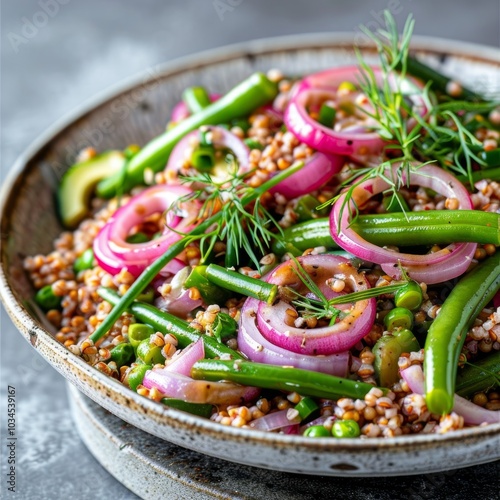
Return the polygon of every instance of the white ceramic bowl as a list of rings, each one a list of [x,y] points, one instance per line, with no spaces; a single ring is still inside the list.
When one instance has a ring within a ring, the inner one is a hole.
[[[67,379],[89,397],[122,419],[160,438],[197,451],[232,461],[282,471],[326,475],[382,476],[426,473],[483,463],[500,458],[500,424],[466,429],[444,435],[420,435],[387,439],[310,439],[299,436],[280,435],[227,427],[162,406],[138,395],[111,378],[104,375],[73,355],[52,337],[53,330],[33,301],[33,290],[22,268],[22,257],[50,251],[52,241],[61,230],[54,207],[54,194],[58,180],[80,148],[90,143],[99,149],[122,148],[132,142],[142,144],[162,131],[172,108],[186,86],[197,84],[216,92],[224,92],[253,71],[279,68],[289,74],[301,74],[356,61],[352,49],[353,34],[291,36],[290,37],[258,41],[198,55],[151,70],[101,96],[42,137],[18,160],[2,190],[1,201],[1,249],[0,294],[8,313],[25,338]],[[498,49],[433,39],[416,38],[413,47],[429,62],[475,89],[499,89],[500,55]],[[369,60],[374,57],[368,49],[364,49]]]

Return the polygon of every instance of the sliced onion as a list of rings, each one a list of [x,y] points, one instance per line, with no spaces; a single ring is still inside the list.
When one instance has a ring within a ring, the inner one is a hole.
[[[471,425],[475,425],[500,423],[500,411],[489,410],[477,405],[466,399],[455,394],[454,401],[453,411],[464,418],[464,423]],[[413,393],[424,395],[425,391],[425,384],[423,371],[420,365],[413,365],[401,371],[401,375],[406,382]]]
[[[147,370],[142,384],[149,389],[154,387],[167,397],[179,399],[193,403],[207,403],[217,405],[240,405],[253,400],[258,396],[260,392],[257,388],[238,385],[227,382],[213,382],[202,380],[195,380],[187,376],[163,369]]]
[[[205,358],[205,353],[203,340],[201,338],[190,344],[180,351],[177,351],[163,370],[190,377],[192,367],[196,362]]]
[[[182,197],[188,195],[192,192],[189,188],[182,186],[174,186],[158,185],[149,188],[129,200],[129,202],[117,210],[98,234],[93,245],[94,253],[99,265],[109,273],[116,274],[125,268],[136,277],[150,264],[166,251],[170,246],[181,238],[183,233],[188,232],[194,225],[199,214],[200,204],[195,200],[181,204],[179,207],[182,213],[170,216],[162,235],[158,238],[144,243],[128,243],[126,239],[132,228],[142,222],[144,218],[155,213],[164,212]],[[186,265],[178,259],[174,259],[173,263],[166,266],[165,272],[173,272],[179,268],[179,264]]]
[[[177,176],[184,167],[187,161],[189,162],[193,149],[199,144],[200,135],[200,131],[196,130],[188,134],[177,143],[170,156],[165,170],[168,184],[177,184],[180,182]],[[213,133],[213,145],[217,148],[226,148],[232,151],[238,163],[239,169],[239,173],[246,173],[249,169],[249,156],[250,150],[246,145],[239,137],[222,127],[216,126],[208,126],[205,128]],[[167,172],[171,172],[170,176]]]
[[[203,304],[202,299],[192,299],[189,290],[184,288],[184,284],[191,271],[190,266],[184,266],[180,271],[176,273],[170,282],[171,289],[168,295],[159,297],[155,302],[155,306],[170,313],[182,318],[186,318],[189,313]]]
[[[191,114],[187,106],[184,101],[179,101],[174,107],[172,111],[170,121],[176,123],[185,119]],[[217,101],[220,97],[220,94],[215,94],[210,94],[210,101],[213,102]]]
[[[248,298],[245,302],[241,311],[241,317],[238,332],[238,349],[252,361],[266,364],[282,366],[291,366],[298,368],[325,373],[341,377],[345,377],[348,373],[350,354],[346,351],[326,356],[315,356],[299,353],[292,352],[275,345],[264,337],[260,332],[256,323],[256,314],[259,304],[259,300],[252,298]]]
[[[475,243],[453,243],[435,253],[424,255],[417,255],[393,251],[370,243],[358,235],[353,229],[349,228],[349,219],[352,214],[354,205],[361,207],[373,196],[384,191],[390,187],[388,183],[380,178],[366,180],[354,189],[349,207],[346,203],[342,214],[341,214],[346,198],[346,194],[342,195],[335,203],[330,216],[330,229],[333,239],[340,247],[361,259],[381,265],[384,272],[398,280],[401,275],[398,262],[406,269],[410,277],[419,282],[430,284],[439,283],[459,276],[465,272],[470,264],[477,246]],[[459,202],[459,209],[472,209],[472,204],[469,194],[463,185],[453,176],[439,167],[426,165],[411,173],[409,183],[429,188],[449,198],[456,198]],[[395,180],[398,165],[393,165],[391,170],[385,172],[385,176],[392,176]],[[336,231],[340,225],[340,232]]]
[[[374,323],[376,311],[376,304],[374,298],[355,302],[354,306],[349,304],[337,307],[343,310],[344,317],[331,326],[316,328],[299,328],[288,326],[286,322],[287,311],[295,308],[291,304],[281,301],[272,306],[260,301],[257,315],[257,324],[260,332],[268,340],[277,346],[296,353],[312,355],[341,353],[350,349],[369,332]],[[299,257],[298,260],[328,299],[341,294],[334,293],[325,283],[330,278],[341,279],[348,283],[353,291],[365,290],[370,287],[365,277],[357,272],[348,260],[336,255],[311,255]],[[287,261],[279,266],[268,276],[266,281],[282,286],[301,287],[301,281],[294,271],[295,265],[293,261]]]
[[[498,291],[493,298],[493,304],[495,308],[499,308],[500,306],[500,291]]]
[[[270,413],[262,417],[256,419],[250,422],[249,426],[254,429],[268,432],[286,428],[292,425],[300,423],[301,419],[299,415],[298,415],[291,419],[288,418],[289,409],[285,409]]]
[[[315,152],[312,156],[307,159],[303,168],[286,179],[271,189],[271,193],[280,193],[288,199],[292,199],[311,192],[319,188],[332,178],[332,176],[339,172],[346,161],[343,156]]]
[[[345,81],[355,82],[362,79],[362,71],[357,67],[351,66],[332,69],[311,75],[301,81],[292,92],[291,100],[285,110],[284,119],[286,126],[298,139],[314,149],[325,153],[345,155],[375,155],[380,153],[386,144],[377,131],[369,131],[363,132],[354,130],[350,131],[345,130],[337,131],[322,125],[309,116],[307,109],[314,102],[320,100],[337,99],[336,91],[340,84]],[[401,84],[402,92],[411,99],[415,110],[422,116],[426,113],[426,106],[419,92],[422,87],[420,82],[411,78],[405,78]],[[373,67],[373,71],[377,80],[382,84],[382,73],[379,68]],[[391,87],[396,88],[396,79],[398,75],[394,74],[390,82]]]

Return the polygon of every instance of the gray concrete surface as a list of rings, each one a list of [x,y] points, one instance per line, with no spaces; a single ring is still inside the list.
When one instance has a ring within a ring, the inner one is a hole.
[[[417,21],[415,33],[500,46],[500,2],[496,0],[442,0],[438,1],[394,0],[338,0],[141,0],[2,0],[1,5],[1,115],[1,180],[7,174],[17,155],[56,120],[78,108],[85,100],[126,77],[161,62],[209,48],[261,37],[316,31],[354,31],[362,23],[376,22],[380,12],[387,7],[395,9],[397,19],[401,21],[412,11]],[[6,430],[6,392],[8,383],[15,386],[18,433],[16,496],[20,498],[59,499],[109,498],[120,499],[135,497],[99,466],[76,435],[70,415],[63,379],[21,338],[2,308],[0,328],[1,383],[0,426]],[[461,478],[464,497],[493,498],[491,487],[498,478],[498,468],[492,464],[469,469],[462,474],[443,477],[420,477],[411,490],[414,498],[446,498],[446,481]],[[358,498],[403,498],[404,491],[394,489],[397,479],[382,481],[372,494],[365,491]],[[0,446],[2,466],[0,497],[7,498],[7,449],[4,435]],[[436,489],[437,480],[444,487]]]

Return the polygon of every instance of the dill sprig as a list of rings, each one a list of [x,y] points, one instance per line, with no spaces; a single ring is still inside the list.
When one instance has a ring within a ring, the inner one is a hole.
[[[293,271],[304,285],[315,298],[303,295],[294,290],[290,291],[297,297],[292,300],[292,304],[298,308],[302,317],[306,318],[312,318],[321,319],[326,318],[330,320],[330,325],[335,322],[341,311],[333,306],[323,293],[298,260],[292,256],[291,258],[294,263]]]
[[[223,214],[214,225],[202,235],[185,235],[188,244],[197,239],[200,243],[200,248],[202,255],[202,261],[206,260],[218,241],[226,241],[226,252],[235,256],[236,264],[240,264],[240,251],[244,250],[256,268],[260,269],[260,260],[270,246],[272,240],[283,240],[283,230],[275,219],[258,198],[249,206],[244,201],[254,189],[244,181],[249,172],[238,173],[238,166],[231,154],[226,157],[227,165],[227,178],[219,180],[207,173],[199,173],[182,179],[182,181],[200,183],[204,185],[203,189],[198,189],[186,197],[181,198],[179,202],[197,199],[203,202],[199,214],[199,218],[204,219],[219,211]]]

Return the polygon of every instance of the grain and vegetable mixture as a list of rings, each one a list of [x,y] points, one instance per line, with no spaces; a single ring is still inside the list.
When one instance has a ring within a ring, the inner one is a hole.
[[[27,257],[24,264],[37,291],[34,298],[56,330],[55,337],[76,355],[143,396],[225,425],[313,437],[391,437],[404,434],[444,433],[467,426],[499,423],[500,325],[500,102],[481,96],[423,64],[408,51],[414,21],[408,19],[402,37],[388,14],[386,31],[373,34],[379,50],[379,65],[369,66],[360,55],[358,66],[336,67],[296,79],[275,70],[253,74],[223,96],[201,87],[187,88],[168,121],[166,131],[146,145],[99,153],[87,147],[64,175],[58,193],[61,221],[68,229],[58,237],[50,254]]]

